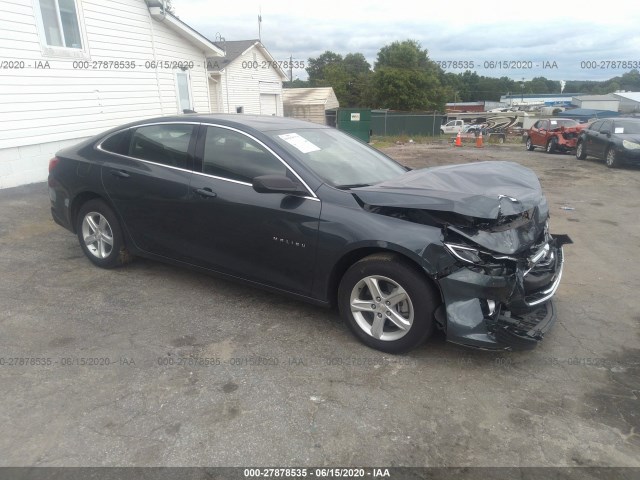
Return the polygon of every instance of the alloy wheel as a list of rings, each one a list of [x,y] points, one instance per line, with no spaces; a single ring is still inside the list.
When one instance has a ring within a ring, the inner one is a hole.
[[[114,241],[112,228],[106,218],[101,214],[92,210],[84,216],[82,223],[82,238],[89,252],[95,257],[99,259],[107,258],[111,253],[113,249],[113,245]]]
[[[395,281],[387,277],[375,275],[362,278],[353,288],[350,297],[350,306],[351,312],[358,326],[370,336],[383,341],[392,341],[400,339],[408,333],[414,321],[414,307],[406,290]]]

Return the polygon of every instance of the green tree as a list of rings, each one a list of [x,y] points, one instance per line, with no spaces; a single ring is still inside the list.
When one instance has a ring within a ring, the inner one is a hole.
[[[401,110],[443,110],[448,90],[441,82],[441,77],[444,78],[442,71],[436,63],[428,59],[428,53],[416,40],[406,40],[401,42],[394,42],[381,48],[378,54],[372,81],[374,93],[374,101],[377,107]]]
[[[317,86],[321,86],[314,84],[325,80],[325,68],[329,65],[338,64],[342,64],[343,59],[341,55],[331,51],[326,51],[317,58],[309,58],[307,63],[308,63],[306,70],[308,75],[308,79],[311,84]]]

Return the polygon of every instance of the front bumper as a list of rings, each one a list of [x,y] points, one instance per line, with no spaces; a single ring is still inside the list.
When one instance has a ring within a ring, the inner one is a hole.
[[[437,320],[445,327],[447,338],[450,342],[486,349],[522,350],[535,347],[556,320],[556,313],[552,299],[558,288],[562,277],[564,262],[564,253],[561,245],[551,248],[553,262],[546,262],[543,267],[534,267],[529,270],[518,267],[512,275],[495,276],[464,267],[438,280],[445,301],[436,314]]]

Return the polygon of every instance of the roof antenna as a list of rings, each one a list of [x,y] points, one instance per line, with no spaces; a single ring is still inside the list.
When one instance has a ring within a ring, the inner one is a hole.
[[[226,41],[224,37],[222,36],[221,36],[220,32],[216,32],[215,38],[215,42],[222,45],[221,46],[221,47],[225,54],[226,57],[226,52],[225,43]]]

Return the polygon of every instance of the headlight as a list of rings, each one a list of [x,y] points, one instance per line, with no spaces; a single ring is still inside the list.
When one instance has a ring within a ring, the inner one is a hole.
[[[627,140],[623,140],[622,144],[624,148],[628,149],[629,150],[633,150],[640,149],[640,143],[632,142]]]
[[[476,249],[469,247],[460,245],[445,243],[445,245],[452,254],[457,258],[463,261],[468,263],[477,264],[483,262],[479,255],[480,252]]]

